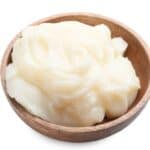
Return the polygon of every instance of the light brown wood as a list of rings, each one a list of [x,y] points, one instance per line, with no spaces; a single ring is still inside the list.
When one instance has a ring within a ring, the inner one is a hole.
[[[7,49],[3,57],[1,68],[1,79],[3,88],[9,102],[13,108],[23,121],[29,125],[29,126],[43,134],[57,139],[75,142],[88,141],[94,140],[106,137],[122,129],[132,122],[138,115],[144,107],[150,97],[150,50],[141,38],[134,32],[130,29],[124,25],[120,23],[109,18],[93,14],[85,13],[71,13],[67,14],[58,15],[54,16],[43,19],[32,24],[32,25],[39,24],[45,22],[57,22],[70,20],[74,20],[82,22],[91,25],[95,25],[103,23],[109,26],[112,32],[112,36],[121,36],[127,41],[129,46],[125,55],[131,60],[136,72],[140,79],[141,83],[141,89],[139,92],[134,104],[132,106],[127,113],[120,117],[116,119],[112,120],[107,120],[100,124],[94,126],[84,127],[66,127],[54,124],[53,124],[33,115],[26,111],[26,110],[7,94],[5,80],[5,71],[6,67],[11,61],[11,55],[12,49],[14,42],[19,36],[19,34],[12,40]]]

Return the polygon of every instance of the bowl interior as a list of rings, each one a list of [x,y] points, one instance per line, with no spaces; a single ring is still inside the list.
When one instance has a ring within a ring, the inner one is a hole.
[[[67,21],[74,20],[79,21],[86,24],[92,25],[103,24],[101,23],[108,25],[111,30],[112,34],[112,37],[119,36],[123,37],[127,42],[128,43],[128,47],[126,52],[125,55],[126,56],[130,59],[136,71],[136,73],[140,79],[141,84],[141,88],[134,103],[129,110],[129,111],[140,101],[148,87],[150,74],[150,70],[149,59],[144,46],[139,40],[133,33],[129,31],[125,28],[120,25],[120,23],[115,22],[110,19],[106,19],[103,17],[99,17],[92,15],[62,15],[64,16],[59,16],[47,18],[39,21],[33,24],[33,25],[42,23],[46,22],[50,22],[55,23],[53,22]],[[13,42],[12,42],[9,47],[5,55],[5,61],[3,61],[3,68],[7,66],[11,61],[11,54],[12,50]],[[22,107],[14,101],[11,101],[13,107],[20,107],[18,108],[22,111],[24,110],[25,112],[24,108],[20,108]],[[106,119],[105,120],[103,123],[103,124],[110,121],[111,120]],[[8,95],[7,94],[5,85],[3,84],[7,97]],[[3,76],[5,76],[4,73]]]

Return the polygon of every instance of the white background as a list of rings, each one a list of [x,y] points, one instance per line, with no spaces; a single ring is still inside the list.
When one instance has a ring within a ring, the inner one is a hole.
[[[124,23],[133,29],[141,35],[146,42],[150,45],[150,7],[149,0],[0,0],[0,59],[7,45],[12,38],[16,33],[27,25],[41,18],[54,14],[65,12],[91,12],[111,17],[120,21]],[[75,143],[63,142],[46,137],[34,131],[22,122],[19,118],[13,111],[9,105],[3,93],[2,89],[0,89],[0,150],[28,150],[26,149],[35,150],[39,150],[41,149],[46,150],[53,149],[51,150],[64,149],[68,150],[77,149],[93,149],[91,150],[100,149],[106,149],[104,150],[113,149],[118,149],[125,150],[129,149],[142,150],[150,149],[150,101],[144,110],[136,120],[129,126],[125,129],[118,133],[110,137],[103,140],[99,140],[94,142],[82,143]]]

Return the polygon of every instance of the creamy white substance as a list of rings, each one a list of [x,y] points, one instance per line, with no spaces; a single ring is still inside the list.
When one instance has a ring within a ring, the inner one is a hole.
[[[29,112],[53,123],[69,126],[88,126],[103,121],[104,117],[112,118],[120,116],[124,114],[135,100],[140,84],[139,80],[130,61],[125,57],[123,55],[127,47],[127,43],[120,37],[111,38],[111,33],[109,28],[105,25],[90,26],[85,24],[73,21],[65,21],[67,22],[41,24],[36,26],[32,26],[25,29],[22,33],[22,37],[16,40],[13,48],[12,59],[12,63],[7,66],[6,73],[6,82],[8,94],[12,97],[16,99],[16,101],[26,108]]]

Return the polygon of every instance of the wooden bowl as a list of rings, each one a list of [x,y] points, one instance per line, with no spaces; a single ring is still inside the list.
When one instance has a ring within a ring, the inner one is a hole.
[[[12,107],[22,120],[29,125],[29,126],[43,134],[57,139],[75,142],[89,141],[98,139],[106,137],[122,129],[132,122],[136,118],[143,108],[147,102],[150,95],[150,53],[148,47],[144,42],[137,34],[127,27],[118,22],[106,17],[101,16],[93,14],[85,13],[69,13],[67,14],[57,15],[43,19],[32,24],[33,25],[42,23],[47,22],[57,22],[70,20],[74,20],[82,22],[91,25],[95,25],[103,23],[109,26],[112,32],[112,36],[122,36],[127,42],[129,46],[125,55],[132,61],[132,63],[141,82],[141,88],[136,99],[134,103],[127,113],[120,117],[113,120],[107,120],[100,124],[94,126],[84,127],[67,127],[59,125],[54,124],[46,121],[38,117],[33,115],[27,111],[13,99],[9,97],[7,93],[5,79],[5,73],[6,67],[11,61],[11,57],[12,49],[14,42],[19,36],[19,34],[13,39],[6,50],[2,61],[1,72],[1,76],[2,84],[3,88],[8,100]]]

